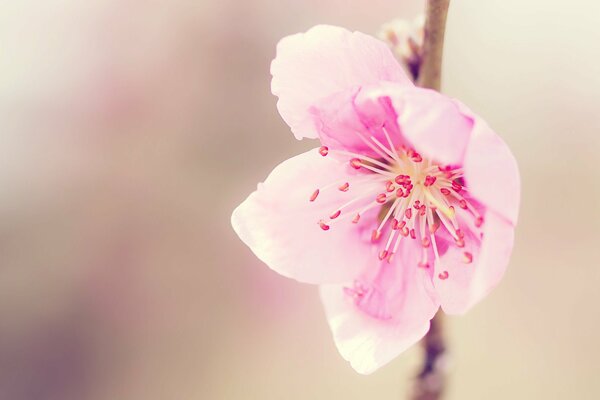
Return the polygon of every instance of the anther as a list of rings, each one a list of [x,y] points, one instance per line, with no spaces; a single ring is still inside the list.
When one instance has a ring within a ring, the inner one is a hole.
[[[376,196],[376,201],[380,204],[384,204],[386,201],[387,197],[385,193],[381,193]]]
[[[440,192],[445,195],[450,195],[450,191],[446,188],[442,188],[441,187]]]
[[[422,245],[424,248],[428,248],[430,245],[430,241],[429,237],[423,237],[422,240]]]
[[[339,190],[343,192],[344,192],[348,191],[349,187],[349,183],[347,182],[342,185],[338,187]]]
[[[438,274],[439,279],[444,280],[446,280],[449,276],[449,275],[448,271],[444,271]]]
[[[371,241],[374,242],[378,241],[379,240],[381,236],[381,232],[377,230],[373,230],[371,237]]]
[[[357,213],[352,220],[352,224],[353,223],[355,224],[359,222],[360,218],[360,214]]]
[[[339,217],[340,213],[341,215],[341,210],[337,210],[336,212],[331,215],[330,214],[330,219],[334,219],[338,217]]]
[[[388,255],[388,251],[386,250],[384,250],[380,252],[379,257],[380,260],[384,260]]]
[[[414,229],[410,229],[410,235],[412,239],[416,239],[416,233]]]
[[[319,220],[319,226],[320,226],[322,230],[326,231],[330,229],[330,226],[325,223],[325,222],[321,220],[320,222]]]
[[[357,170],[361,168],[361,160],[358,158],[353,158],[349,160],[349,163],[352,168],[357,169]]]
[[[402,184],[410,181],[410,177],[407,175],[397,175],[395,178],[395,182],[398,184]]]
[[[483,219],[484,218],[480,216],[475,219],[475,226],[478,228],[482,226],[484,221]]]
[[[454,181],[452,183],[452,187],[456,192],[460,192],[463,188],[460,184]]]
[[[328,155],[329,150],[327,146],[321,146],[319,149],[319,151],[320,155],[324,157]]]
[[[389,192],[393,192],[395,190],[395,186],[394,186],[392,181],[387,181],[386,184],[386,191]]]
[[[467,205],[466,201],[463,199],[462,198],[459,202],[459,204],[460,208],[465,209],[469,208],[467,206]]]
[[[310,198],[310,202],[314,202],[319,194],[319,189],[316,189],[312,194]]]
[[[412,217],[412,210],[411,208],[407,208],[405,211],[405,216],[408,220],[409,219]]]
[[[473,257],[472,253],[468,252],[464,252],[463,255],[463,262],[467,264],[470,264],[472,262],[473,258]]]
[[[428,187],[434,184],[437,178],[434,176],[427,175],[424,182],[424,186],[427,187]]]
[[[398,190],[397,188],[396,195],[398,197],[404,197],[405,195],[405,193],[402,187],[401,186]]]
[[[429,264],[427,262],[423,261],[419,261],[418,263],[418,267],[423,269],[427,269],[429,268]]]

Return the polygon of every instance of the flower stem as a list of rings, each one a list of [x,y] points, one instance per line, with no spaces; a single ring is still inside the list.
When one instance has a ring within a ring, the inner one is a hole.
[[[440,400],[444,392],[446,380],[446,347],[443,332],[443,314],[439,313],[432,319],[430,329],[422,341],[425,359],[420,372],[416,378],[411,396],[412,400]],[[450,0],[427,0],[424,39],[417,83],[419,86],[439,91],[441,87],[441,71],[446,20]]]

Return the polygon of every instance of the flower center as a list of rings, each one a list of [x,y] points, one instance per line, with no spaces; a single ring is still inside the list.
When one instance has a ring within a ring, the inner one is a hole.
[[[429,259],[433,257],[439,261],[438,245],[436,241],[436,232],[440,229],[447,231],[454,241],[454,245],[460,248],[465,248],[465,236],[459,225],[468,222],[470,231],[479,230],[483,223],[483,218],[469,199],[463,179],[463,171],[461,167],[445,166],[424,158],[414,150],[403,146],[399,148],[393,146],[388,134],[384,127],[388,147],[372,136],[365,141],[378,157],[371,157],[342,150],[331,150],[324,145],[318,150],[322,156],[335,155],[348,158],[349,165],[360,172],[352,182],[336,182],[314,191],[308,200],[315,202],[321,191],[336,190],[349,193],[348,200],[318,222],[321,229],[328,231],[346,218],[351,218],[351,223],[358,224],[364,214],[370,210],[379,208],[376,227],[371,233],[371,241],[378,246],[378,259],[391,262],[399,247],[402,240],[414,240],[422,249],[420,259],[416,261],[421,268],[430,268]],[[468,264],[474,259],[472,253],[463,251],[463,261]],[[443,280],[448,278],[448,271],[442,271],[438,277]],[[381,240],[384,232],[387,236],[386,240]],[[456,218],[459,211],[461,218]]]

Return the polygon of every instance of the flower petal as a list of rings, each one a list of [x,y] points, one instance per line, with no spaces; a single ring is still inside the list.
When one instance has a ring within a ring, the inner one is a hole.
[[[448,165],[457,165],[462,164],[473,127],[473,120],[469,115],[465,115],[454,100],[432,90],[406,86],[393,82],[382,82],[336,93],[318,102],[311,107],[322,143],[337,148],[341,148],[373,155],[371,136],[389,148],[390,139],[396,148],[402,145],[408,145],[426,157]],[[366,140],[371,143],[371,147],[365,144]]]
[[[343,28],[332,26],[318,25],[305,32],[289,36],[281,40],[277,47],[277,54],[271,65],[272,81],[272,91],[279,99],[277,104],[279,112],[297,138],[316,138],[318,134],[309,109],[318,101],[334,94],[351,88],[383,81],[395,81],[412,87],[412,83],[395,59],[387,45],[381,41],[359,32],[351,32]]]
[[[463,314],[487,295],[500,281],[508,264],[514,241],[514,226],[504,218],[493,211],[488,209],[483,227],[483,239],[480,241],[467,230],[465,239],[466,247],[461,249],[451,244],[440,258],[440,263],[436,263],[434,279],[435,290],[439,294],[442,307],[447,314]],[[464,263],[465,251],[469,252],[473,258],[473,263]],[[444,274],[444,270],[448,272],[447,278],[441,280],[439,274]]]
[[[398,253],[400,261],[392,264],[385,262],[373,264],[373,268],[352,284],[348,285],[321,285],[321,296],[335,343],[342,357],[351,363],[352,367],[359,373],[368,374],[389,362],[423,337],[429,329],[430,321],[438,310],[439,304],[427,271],[416,267],[416,253],[408,245],[414,246],[414,242],[409,244]]]
[[[349,215],[343,214],[333,223],[327,218],[353,197],[353,188],[360,175],[352,175],[352,168],[331,156],[322,157],[316,148],[283,162],[275,168],[264,182],[233,212],[232,219],[233,228],[239,236],[261,260],[278,273],[308,283],[340,283],[353,279],[372,254],[373,249],[364,230],[371,227],[376,213],[362,215],[359,224],[353,224]],[[332,227],[325,232],[318,224],[322,218]],[[349,182],[349,190],[344,192],[337,188],[345,182]],[[317,188],[322,189],[315,201],[310,201],[311,196]],[[329,189],[323,191],[324,186],[333,184]]]
[[[462,104],[461,106],[465,113],[471,114],[474,119],[474,127],[464,160],[465,180],[472,195],[487,207],[493,209],[506,218],[515,226],[517,221],[520,201],[520,177],[516,161],[509,148],[500,137],[493,132],[486,122],[476,116]]]
[[[388,149],[392,147],[397,147],[402,144],[396,122],[396,115],[387,97],[364,97],[362,93],[372,91],[374,86],[359,88],[353,88],[345,91],[339,92],[320,101],[310,110],[315,119],[321,142],[334,149],[346,150],[378,158],[385,156],[385,151],[371,139],[373,138]],[[390,140],[392,141],[394,146],[390,146]]]
[[[410,90],[396,90],[389,94],[398,117],[398,123],[401,133],[408,142],[421,154],[440,163],[448,165],[457,165],[462,163],[473,126],[473,120],[463,114],[452,99],[435,91],[416,87]],[[392,84],[387,86],[393,88]]]

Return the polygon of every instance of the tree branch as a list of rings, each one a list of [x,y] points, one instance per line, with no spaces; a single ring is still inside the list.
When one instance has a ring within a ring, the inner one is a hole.
[[[441,84],[441,70],[446,19],[450,0],[427,0],[426,15],[423,47],[422,50],[422,59],[417,84],[422,87],[434,89],[439,91]]]
[[[443,332],[443,315],[439,313],[432,319],[430,329],[422,341],[425,359],[421,371],[416,378],[411,396],[411,400],[441,400],[445,389],[447,364],[446,360],[446,349]],[[421,55],[421,62],[417,82],[418,86],[433,89],[439,91],[441,87],[441,71],[446,20],[450,0],[427,0],[424,39]]]
[[[411,400],[438,400],[442,398],[445,388],[447,370],[446,349],[443,332],[443,315],[439,312],[431,322],[431,326],[429,331],[423,339],[422,343],[424,354],[424,361],[420,372],[415,380],[411,395]]]

